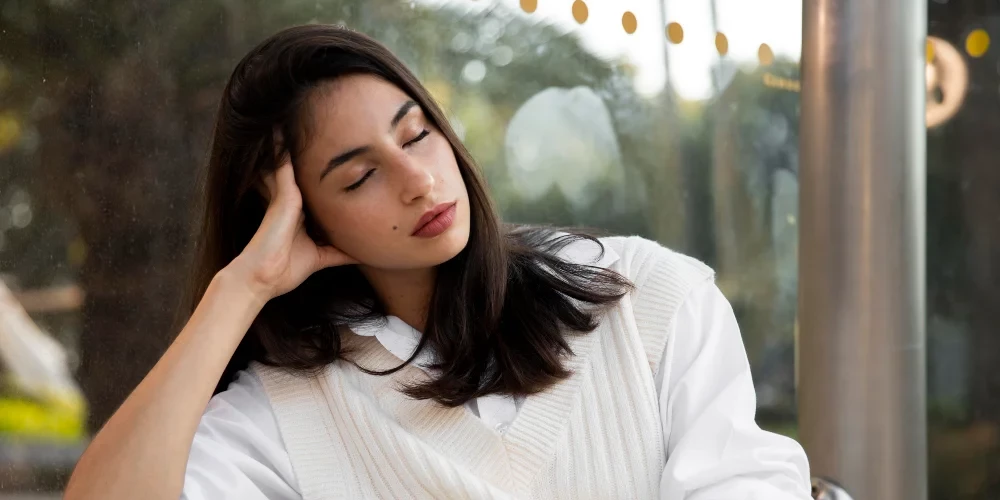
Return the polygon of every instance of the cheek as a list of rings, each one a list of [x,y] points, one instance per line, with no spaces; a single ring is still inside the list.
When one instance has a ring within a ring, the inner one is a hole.
[[[406,229],[401,221],[399,212],[388,207],[385,201],[387,195],[372,192],[325,208],[327,215],[323,224],[328,240],[333,246],[366,264],[373,265],[381,265],[399,244],[400,236],[406,234]]]
[[[379,240],[382,235],[395,232],[392,228],[399,225],[384,208],[384,204],[370,203],[358,200],[361,202],[338,204],[340,205],[330,213],[341,214],[330,218],[324,226],[328,232],[332,244],[345,251],[351,248],[366,246],[371,242]]]
[[[444,180],[449,189],[465,191],[465,185],[458,166],[456,156],[447,139],[442,136],[438,144],[435,145],[433,164],[438,166],[438,178]]]

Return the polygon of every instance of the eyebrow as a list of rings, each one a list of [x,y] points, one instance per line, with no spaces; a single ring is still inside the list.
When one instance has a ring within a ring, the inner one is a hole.
[[[354,158],[370,150],[370,146],[362,146],[350,150],[331,159],[326,166],[320,176],[320,181],[335,168],[348,162]],[[399,124],[412,109],[418,105],[414,100],[408,100],[397,110],[390,123],[390,131],[395,130]]]
[[[404,117],[408,114],[411,109],[417,106],[416,102],[412,100],[407,100],[398,110],[396,114],[393,118],[391,122],[391,126],[390,130],[395,130],[395,129]]]

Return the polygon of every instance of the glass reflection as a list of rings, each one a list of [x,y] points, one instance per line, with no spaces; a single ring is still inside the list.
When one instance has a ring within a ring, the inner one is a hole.
[[[790,0],[696,2],[637,0],[626,6],[606,1],[542,2],[534,0],[284,0],[280,2],[208,1],[151,5],[139,2],[6,2],[1,13],[5,41],[0,52],[0,264],[3,281],[37,327],[62,345],[64,370],[74,376],[85,396],[89,429],[97,428],[154,362],[172,333],[190,242],[189,221],[215,102],[232,63],[256,41],[286,25],[310,22],[342,23],[377,37],[403,58],[430,88],[486,172],[506,219],[583,226],[650,237],[710,262],[737,310],[754,370],[762,425],[794,435],[799,53],[801,2]],[[995,166],[1000,110],[997,103],[996,13],[981,6],[932,1],[929,16],[933,54],[928,67],[928,306],[929,378],[933,498],[994,498],[1000,495],[1000,408],[996,394],[996,318],[1000,172]],[[0,491],[56,490],[79,444],[77,431],[28,432],[6,423],[0,429]],[[6,383],[0,389],[0,404],[45,406],[45,397]],[[3,346],[5,382],[25,358]],[[47,409],[21,422],[37,428],[60,411]],[[71,418],[82,419],[83,407],[69,405]],[[20,375],[32,385],[46,378]]]

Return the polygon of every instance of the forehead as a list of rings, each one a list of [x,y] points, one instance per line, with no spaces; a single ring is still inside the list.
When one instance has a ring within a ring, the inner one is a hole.
[[[343,77],[323,85],[312,95],[309,104],[313,118],[312,129],[318,138],[331,139],[333,135],[349,142],[353,136],[366,135],[376,131],[386,132],[395,113],[410,97],[397,87],[377,76],[361,74]]]

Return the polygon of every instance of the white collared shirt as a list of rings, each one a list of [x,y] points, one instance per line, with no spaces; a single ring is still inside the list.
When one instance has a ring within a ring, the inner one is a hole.
[[[415,350],[422,334],[395,316],[389,316],[385,326],[379,327],[356,327],[352,329],[358,335],[375,337],[389,352],[402,361],[408,360]],[[497,394],[492,394],[470,401],[467,405],[472,412],[483,420],[485,424],[502,433],[514,419],[523,401],[522,397],[513,397]],[[432,354],[430,350],[425,348],[412,363],[424,369],[431,364]]]
[[[718,500],[727,499],[806,500],[810,498],[808,462],[800,445],[791,439],[761,430],[754,421],[756,403],[749,365],[732,308],[714,283],[707,282],[692,290],[671,322],[668,344],[655,380],[667,457],[660,484],[661,500]],[[224,391],[211,399],[193,441],[182,498],[189,500],[226,500],[301,499],[297,482],[274,416],[260,381],[246,370]],[[390,352],[402,360],[409,359],[420,334],[398,319],[390,318],[385,327],[357,333],[372,335]],[[490,396],[469,404],[487,424],[502,430],[517,414],[518,402],[506,397]],[[418,360],[427,361],[424,352]]]

